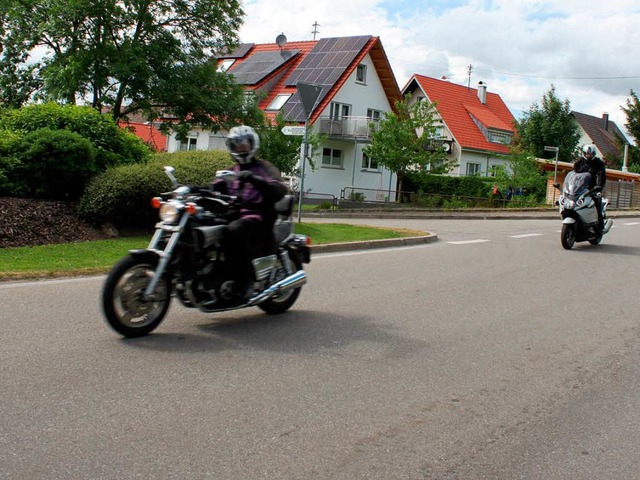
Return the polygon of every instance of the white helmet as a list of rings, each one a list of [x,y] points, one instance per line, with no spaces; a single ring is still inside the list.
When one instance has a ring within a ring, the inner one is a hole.
[[[226,142],[227,146],[235,161],[240,164],[247,164],[252,161],[260,145],[259,137],[255,130],[248,126],[242,125],[231,128],[227,137]]]
[[[587,154],[589,154],[593,157],[596,157],[596,149],[595,145],[592,144],[588,144],[583,146],[582,151],[585,158]]]

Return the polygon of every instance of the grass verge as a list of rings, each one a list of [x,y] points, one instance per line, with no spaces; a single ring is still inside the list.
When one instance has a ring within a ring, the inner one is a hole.
[[[131,249],[145,248],[152,236],[148,235],[95,241],[0,249],[0,280],[31,279],[78,275],[102,274],[106,272]],[[323,224],[304,223],[295,225],[295,232],[311,236],[313,245],[406,237],[424,234],[423,232],[341,224]]]

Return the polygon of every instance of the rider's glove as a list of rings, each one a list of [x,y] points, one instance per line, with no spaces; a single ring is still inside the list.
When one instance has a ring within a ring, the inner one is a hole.
[[[237,176],[238,180],[246,182],[246,181],[250,181],[249,182],[253,180],[253,175],[251,171],[245,170],[241,170],[243,171],[239,171]]]

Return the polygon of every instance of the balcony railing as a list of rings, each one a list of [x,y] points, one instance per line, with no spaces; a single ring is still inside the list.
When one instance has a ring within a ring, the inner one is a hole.
[[[320,129],[319,133],[335,139],[363,140],[367,141],[371,140],[371,134],[378,129],[379,120],[372,119],[367,117],[360,117],[351,116],[338,118],[320,117]]]

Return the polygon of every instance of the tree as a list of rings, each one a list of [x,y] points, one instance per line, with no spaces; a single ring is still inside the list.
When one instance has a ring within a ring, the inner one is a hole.
[[[255,105],[245,105],[243,89],[228,76],[217,71],[210,59],[212,54],[234,45],[244,13],[239,0],[170,0],[156,1],[76,0],[71,3],[65,0],[0,0],[0,73],[3,101],[14,106],[36,89],[36,96],[72,104],[82,99],[100,111],[108,108],[116,121],[134,112],[144,112],[149,118],[176,117],[179,133],[187,123],[196,123],[216,130],[256,117]],[[8,88],[9,79],[14,87]]]
[[[260,137],[260,148],[257,156],[273,163],[283,174],[293,176],[299,176],[299,162],[303,137],[298,135],[286,135],[282,133],[282,129],[286,124],[283,114],[280,112],[273,121],[269,120],[262,125],[257,127],[257,131]],[[307,141],[309,146],[308,160],[311,162],[315,151],[319,148],[322,138],[309,129]]]
[[[558,159],[562,161],[571,161],[578,145],[580,138],[579,128],[572,115],[569,100],[560,101],[556,94],[555,86],[551,85],[550,90],[543,95],[541,107],[536,101],[524,115],[522,120],[516,123],[517,134],[514,143],[518,150],[526,152],[539,158],[551,158],[554,153],[544,151],[544,146],[559,146]]]
[[[435,105],[426,101],[410,104],[410,95],[395,102],[395,112],[387,112],[372,135],[371,143],[364,148],[363,152],[379,164],[397,174],[398,180],[398,190],[402,191],[403,180],[406,173],[414,169],[425,169],[427,165],[431,165],[431,171],[437,173],[446,173],[454,166],[451,161],[447,160],[443,149],[437,147],[437,129],[435,122],[437,115]]]
[[[627,99],[626,107],[622,106],[622,110],[625,112],[627,119],[625,126],[634,139],[636,145],[630,145],[628,153],[629,155],[628,162],[630,171],[640,172],[640,149],[637,147],[640,142],[640,101],[634,90],[630,90],[631,99]]]

